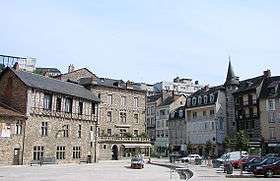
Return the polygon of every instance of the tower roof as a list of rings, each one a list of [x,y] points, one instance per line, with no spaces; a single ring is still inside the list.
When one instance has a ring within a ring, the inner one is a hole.
[[[238,77],[235,76],[234,72],[232,67],[230,57],[229,60],[229,64],[228,69],[227,76],[226,80],[225,85],[238,85],[239,83]]]

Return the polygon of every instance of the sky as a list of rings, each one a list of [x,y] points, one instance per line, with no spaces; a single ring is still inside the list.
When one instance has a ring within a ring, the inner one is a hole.
[[[62,72],[66,72],[70,63],[74,64],[76,68],[87,67],[99,76],[141,82],[153,83],[165,80],[171,80],[177,76],[198,80],[204,84],[216,85],[221,84],[225,81],[228,63],[228,56],[230,56],[236,75],[243,79],[262,74],[263,70],[270,69],[273,75],[280,75],[280,18],[280,0],[162,0],[39,0],[0,0],[0,54],[37,58],[37,67],[58,67]]]

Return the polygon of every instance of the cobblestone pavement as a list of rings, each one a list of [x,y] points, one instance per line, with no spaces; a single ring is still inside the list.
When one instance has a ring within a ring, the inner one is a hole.
[[[159,181],[179,180],[178,174],[174,173],[171,174],[170,170],[168,168],[155,166],[146,164],[144,169],[129,169],[130,161],[118,161],[114,162],[110,161],[106,162],[101,162],[97,164],[65,165],[59,165],[27,166],[6,166],[0,167],[0,181],[65,181],[128,181],[152,181],[161,180]]]

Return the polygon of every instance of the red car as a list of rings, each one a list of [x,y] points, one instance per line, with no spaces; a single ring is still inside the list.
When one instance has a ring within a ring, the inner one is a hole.
[[[250,161],[251,160],[255,158],[261,158],[258,156],[247,156],[245,157],[244,157],[238,160],[232,160],[231,163],[234,168],[236,168],[240,167],[241,163],[243,165]]]
[[[253,171],[254,175],[264,175],[266,177],[272,177],[274,175],[280,175],[280,161],[278,161],[272,164],[255,167],[257,168]]]

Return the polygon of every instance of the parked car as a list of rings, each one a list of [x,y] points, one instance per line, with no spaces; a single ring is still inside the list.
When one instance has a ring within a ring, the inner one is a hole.
[[[196,154],[190,154],[189,156],[181,158],[181,160],[183,163],[186,162],[195,162],[195,160],[202,160],[202,157],[200,155]]]
[[[217,159],[216,160],[222,163],[224,163],[226,161],[230,161],[239,160],[244,157],[248,156],[248,152],[244,151],[241,152],[241,156],[240,154],[240,151],[236,151],[234,152],[230,152],[223,155],[221,157]]]
[[[245,170],[249,172],[253,172],[256,168],[262,166],[269,165],[279,160],[280,160],[280,158],[278,157],[271,157],[267,158],[258,163],[253,163],[249,164],[247,168]]]
[[[248,157],[247,158],[247,162],[243,163],[242,164],[244,170],[246,170],[249,164],[258,163],[259,163],[264,159],[262,157],[258,156],[250,156]]]
[[[144,168],[144,159],[140,157],[133,157],[131,160],[131,168],[135,168],[133,169],[139,168],[140,169]]]
[[[242,165],[244,170],[245,163],[246,164],[252,160],[257,160],[255,161],[259,160],[260,162],[261,158],[259,156],[249,155],[251,156],[247,156],[242,158],[238,160],[234,160],[230,161],[233,167],[236,168],[240,167],[241,163]]]
[[[280,162],[279,160],[277,161],[272,164],[261,166],[255,167],[257,168],[253,171],[254,175],[264,175],[265,177],[269,177],[269,178],[273,176],[274,175],[280,175]]]

